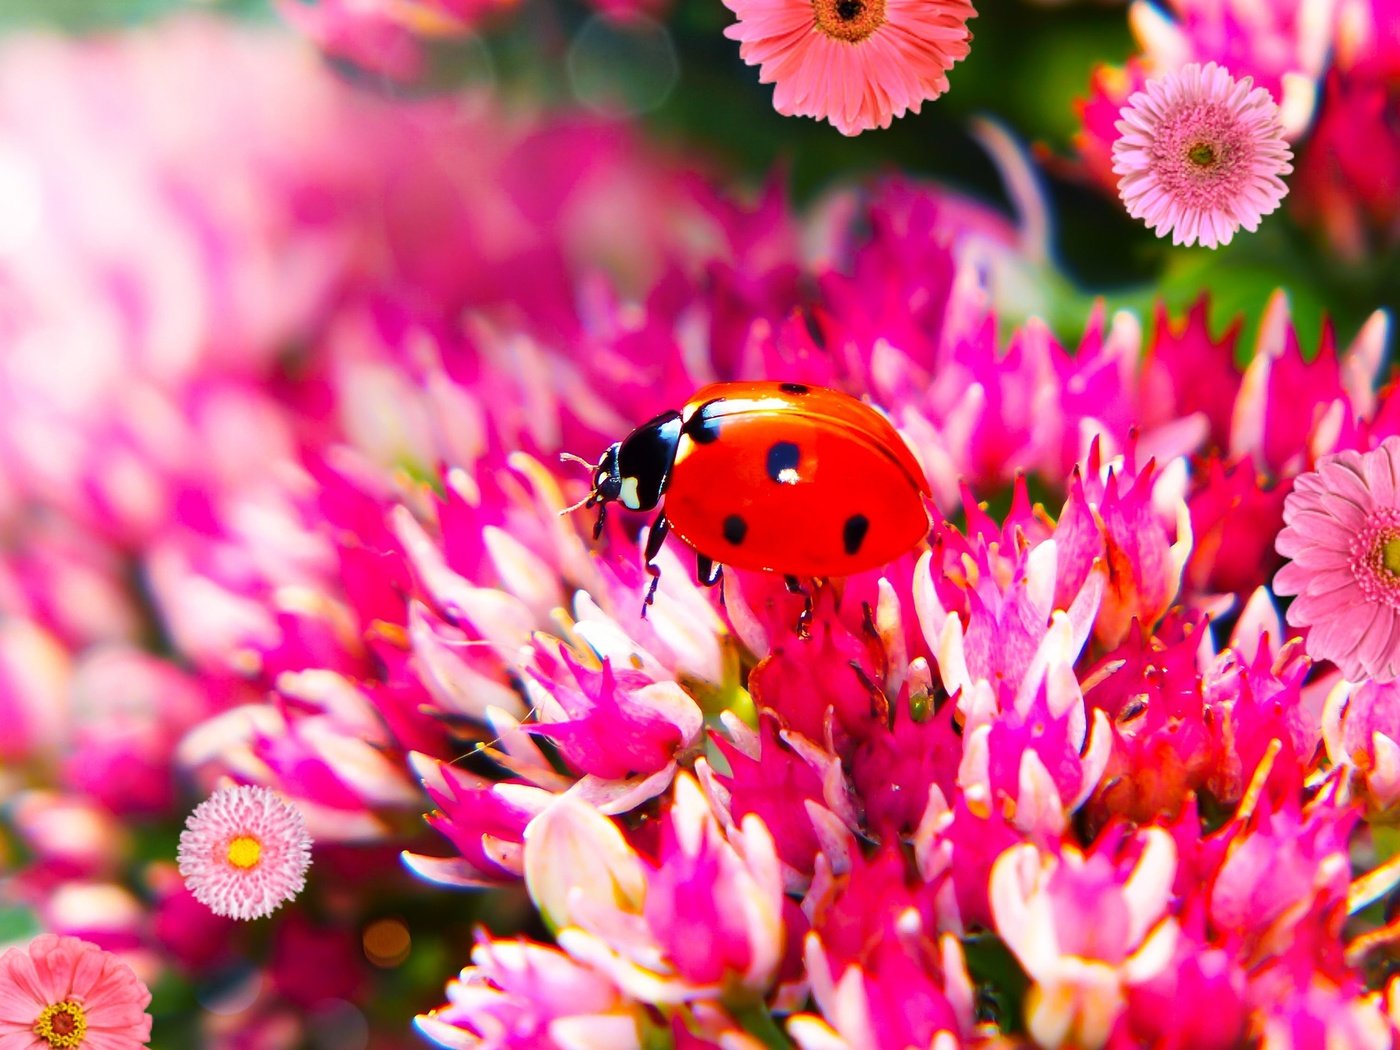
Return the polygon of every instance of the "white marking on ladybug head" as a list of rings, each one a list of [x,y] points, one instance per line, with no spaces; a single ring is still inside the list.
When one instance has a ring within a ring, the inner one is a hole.
[[[624,506],[631,510],[638,510],[642,506],[638,494],[638,477],[630,476],[622,479],[619,497]]]

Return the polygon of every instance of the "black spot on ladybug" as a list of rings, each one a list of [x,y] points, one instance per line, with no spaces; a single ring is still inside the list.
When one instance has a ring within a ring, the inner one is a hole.
[[[782,392],[795,395],[801,395],[809,393],[810,387],[806,385],[797,383],[782,383],[779,388]]]
[[[771,480],[780,484],[795,484],[798,480],[797,468],[800,460],[800,450],[797,444],[787,441],[780,441],[772,445],[768,452],[766,460],[766,471]]]
[[[843,545],[847,555],[855,555],[860,549],[869,529],[869,520],[862,514],[857,513],[847,519],[843,527]]]
[[[733,545],[739,545],[744,541],[747,531],[747,524],[741,516],[736,514],[731,514],[725,518],[722,524],[722,533],[726,541]]]
[[[714,402],[710,402],[697,409],[685,425],[684,432],[696,443],[702,445],[708,445],[718,440],[720,433],[720,419],[711,412]]]

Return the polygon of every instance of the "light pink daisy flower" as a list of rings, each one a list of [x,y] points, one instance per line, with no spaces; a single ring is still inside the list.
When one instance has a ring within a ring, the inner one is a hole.
[[[970,0],[723,0],[739,19],[724,32],[741,43],[739,56],[750,65],[759,64],[761,83],[775,83],[774,106],[782,114],[826,119],[846,136],[876,127],[887,128],[893,117],[919,111],[923,100],[936,98],[948,89],[947,70],[969,53],[971,36],[965,22],[976,15]]]
[[[1292,560],[1275,575],[1274,590],[1281,595],[1299,595],[1286,612],[1289,625],[1308,628],[1305,645],[1311,657],[1333,661],[1349,681],[1372,679],[1381,683],[1400,677],[1400,437],[1391,437],[1372,452],[1346,451],[1320,459],[1316,470],[1299,476],[1284,504],[1284,526],[1275,543],[1279,553]]]
[[[1288,190],[1280,177],[1292,171],[1290,150],[1284,139],[1278,108],[1266,89],[1253,87],[1252,77],[1237,81],[1215,63],[1192,64],[1148,82],[1144,90],[1133,94],[1115,126],[1121,135],[1113,145],[1113,171],[1120,176],[1119,191],[1131,215],[1144,220],[1161,237],[1170,232],[1174,244],[1228,245],[1238,227],[1255,230],[1262,216],[1274,211]]]
[[[310,862],[310,837],[301,812],[267,787],[243,786],[219,790],[198,806],[188,820],[179,840],[178,867],[193,895],[217,915],[244,920],[264,917],[297,895],[305,885],[305,874]]]
[[[51,1048],[99,1047],[103,1050],[130,1050],[147,1045],[153,1021],[146,1010],[152,995],[127,964],[114,955],[76,937],[41,934],[23,948],[11,948],[0,956],[0,1050],[47,1050]]]

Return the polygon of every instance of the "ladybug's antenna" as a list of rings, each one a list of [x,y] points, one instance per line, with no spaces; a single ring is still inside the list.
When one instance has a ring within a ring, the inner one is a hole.
[[[574,504],[559,511],[559,516],[565,516],[585,506],[591,506],[595,498],[595,494],[591,491],[584,498]],[[596,469],[596,465],[582,457],[568,452],[561,452],[560,457],[561,462],[573,462],[581,464],[591,472]]]
[[[591,492],[586,496],[574,504],[562,509],[558,513],[559,516],[565,516],[583,507],[592,505],[595,496]]]

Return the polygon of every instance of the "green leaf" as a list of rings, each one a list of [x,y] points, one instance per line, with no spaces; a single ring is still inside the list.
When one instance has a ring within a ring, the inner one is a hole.
[[[1003,1034],[1015,1034],[1024,1030],[1022,1011],[1030,981],[1013,954],[998,937],[990,933],[982,933],[963,939],[962,944],[970,975],[979,993],[978,1012],[980,1020],[994,1020]]]

